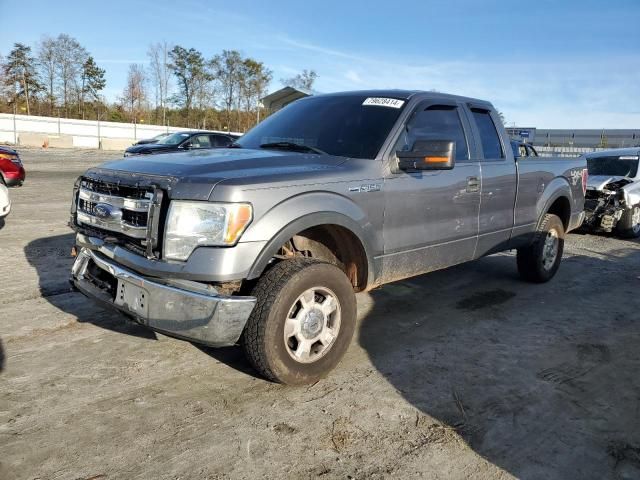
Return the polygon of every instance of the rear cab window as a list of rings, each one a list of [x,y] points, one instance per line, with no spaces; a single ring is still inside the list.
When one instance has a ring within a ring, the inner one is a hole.
[[[484,160],[499,160],[505,158],[505,156],[498,132],[489,111],[487,110],[476,108],[471,108],[471,113],[479,134]]]

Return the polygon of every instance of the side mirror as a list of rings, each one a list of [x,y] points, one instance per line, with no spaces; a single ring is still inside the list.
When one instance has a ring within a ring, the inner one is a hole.
[[[398,158],[398,168],[402,170],[449,170],[454,168],[455,162],[455,142],[446,140],[416,140],[411,151],[397,151],[396,154]]]
[[[186,142],[179,147],[186,150],[188,150],[192,148],[192,143],[190,142]]]

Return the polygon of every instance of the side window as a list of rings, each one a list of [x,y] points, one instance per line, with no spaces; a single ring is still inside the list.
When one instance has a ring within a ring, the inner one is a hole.
[[[409,120],[396,145],[396,150],[411,151],[416,139],[423,140],[448,140],[455,141],[456,147],[456,160],[464,160],[468,159],[468,151],[466,139],[457,108],[452,106],[434,105],[416,112]]]
[[[229,137],[222,135],[211,135],[212,144],[216,147],[225,147],[229,146],[232,142]]]
[[[494,123],[488,111],[479,109],[473,109],[472,107],[471,111],[480,136],[484,159],[495,159],[504,158],[504,154],[500,140]]]
[[[191,140],[192,148],[196,149],[199,148],[211,148],[211,143],[208,135],[195,135]]]

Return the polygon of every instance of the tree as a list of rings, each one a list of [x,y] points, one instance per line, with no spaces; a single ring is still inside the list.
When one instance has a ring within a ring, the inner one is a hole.
[[[192,48],[186,49],[180,46],[175,46],[169,53],[170,62],[169,67],[172,70],[178,81],[179,92],[175,98],[176,103],[180,105],[186,110],[187,124],[190,125],[190,113],[194,99],[197,95],[202,93],[202,91],[213,78],[212,74],[208,69],[203,56],[200,52]]]
[[[56,58],[56,42],[52,37],[44,36],[41,40],[38,46],[38,60],[42,79],[45,82],[47,90],[47,99],[49,103],[49,114],[53,115],[55,104],[54,83],[55,85],[57,67]]]
[[[99,92],[104,89],[106,85],[106,81],[104,77],[105,70],[97,66],[92,56],[88,56],[82,66],[82,72],[81,76],[82,80],[81,93],[81,106],[82,118],[85,119],[85,97],[88,95],[91,100],[95,101],[99,99]]]
[[[128,72],[127,83],[120,99],[124,109],[128,110],[132,120],[135,123],[142,112],[146,98],[146,90],[145,86],[146,78],[143,66],[138,64],[131,64]]]
[[[60,34],[55,41],[55,58],[57,73],[59,77],[65,116],[68,116],[68,106],[71,96],[72,90],[75,86],[78,91],[78,78],[82,70],[82,66],[86,60],[88,55],[87,51],[81,46],[77,40],[66,34]]]
[[[501,111],[497,110],[497,113],[503,125],[506,126],[506,119],[504,113]]]
[[[312,90],[314,84],[316,79],[318,78],[318,74],[313,70],[308,70],[304,69],[301,73],[293,77],[286,79],[281,79],[281,83],[285,86],[290,86],[296,88],[301,88],[307,90]]]
[[[162,125],[166,125],[166,112],[171,70],[169,64],[169,58],[170,48],[168,42],[164,41],[161,43],[150,44],[147,54],[150,60],[150,68],[155,89],[156,97],[156,109],[160,108],[162,112]]]
[[[263,63],[249,58],[243,60],[240,78],[240,88],[245,106],[245,110],[248,114],[254,107],[256,110],[256,122],[260,121],[260,100],[265,94],[267,88],[272,79],[272,72]]]
[[[222,54],[217,55],[212,59],[211,64],[220,87],[223,103],[226,113],[227,130],[231,130],[231,111],[238,93],[242,66],[242,58],[239,52],[235,50],[223,50]]]
[[[31,53],[31,48],[21,43],[15,43],[13,48],[10,52],[3,66],[3,74],[6,83],[10,84],[13,88],[14,97],[13,102],[15,108],[17,105],[18,98],[23,97],[26,103],[26,109],[27,115],[30,115],[30,101],[31,97],[37,94],[42,88],[37,75],[35,66],[37,62]]]

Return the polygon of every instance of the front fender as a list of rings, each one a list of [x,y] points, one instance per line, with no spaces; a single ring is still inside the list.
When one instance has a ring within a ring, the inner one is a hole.
[[[271,259],[285,242],[298,233],[313,226],[332,224],[341,226],[349,230],[359,239],[366,253],[369,276],[369,282],[374,276],[374,267],[372,261],[377,243],[374,227],[365,212],[355,203],[349,199],[340,195],[326,192],[311,192],[288,198],[265,213],[243,236],[242,242],[257,241],[263,241],[267,242],[249,272],[248,278],[252,279],[260,276]]]

